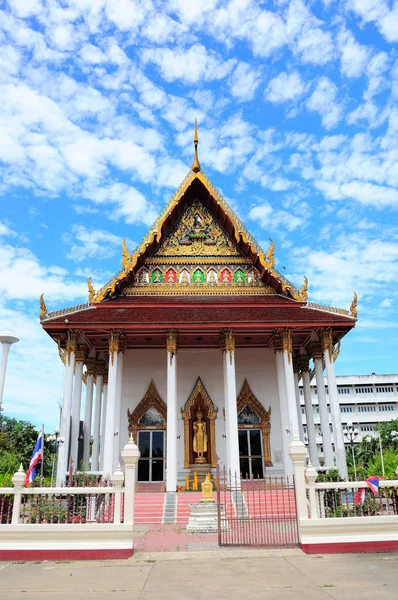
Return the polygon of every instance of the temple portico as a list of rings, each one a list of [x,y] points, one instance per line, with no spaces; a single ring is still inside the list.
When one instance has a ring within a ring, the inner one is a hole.
[[[265,254],[201,170],[197,154],[197,136],[195,132],[195,156],[192,169],[135,252],[131,254],[122,242],[122,270],[97,292],[88,279],[89,299],[85,305],[48,313],[42,297],[41,320],[43,328],[56,341],[65,367],[61,433],[66,442],[59,447],[57,483],[64,479],[70,466],[109,476],[121,459],[120,452],[132,433],[141,452],[137,473],[139,483],[162,484],[171,493],[196,471],[214,471],[218,459],[237,478],[263,479],[268,475],[293,475],[288,447],[294,437],[304,438],[299,389],[302,380],[310,459],[318,467],[310,381],[316,377],[325,467],[337,466],[344,477],[347,471],[334,367],[342,339],[356,323],[356,296],[349,310],[336,309],[307,301],[307,278],[299,290],[276,270],[273,241]],[[83,437],[83,453],[80,461],[78,440]],[[333,427],[329,426],[329,409]]]

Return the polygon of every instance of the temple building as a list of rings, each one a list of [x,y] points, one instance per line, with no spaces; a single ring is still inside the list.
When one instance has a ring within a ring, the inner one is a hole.
[[[310,458],[317,463],[317,439],[321,430],[325,466],[337,466],[344,477],[347,471],[334,361],[344,335],[356,325],[356,295],[349,310],[331,308],[307,301],[307,279],[298,290],[275,269],[273,241],[266,253],[262,250],[203,172],[198,159],[198,137],[195,123],[193,167],[136,250],[131,255],[123,242],[121,271],[97,292],[88,280],[88,304],[49,313],[41,297],[41,325],[56,343],[65,366],[61,434],[65,441],[58,449],[57,483],[64,479],[71,465],[105,475],[114,472],[130,433],[134,436],[141,452],[138,468],[138,483],[164,483],[166,491],[175,491],[188,474],[213,472],[219,459],[236,477],[263,478],[267,475],[293,473],[287,447],[295,435],[304,439],[299,381],[303,391],[306,433]],[[310,385],[314,373],[316,380],[320,422],[315,431]],[[77,464],[81,419],[83,423],[83,465]],[[330,426],[324,376],[325,368],[331,419]],[[85,382],[85,402],[81,399]]]

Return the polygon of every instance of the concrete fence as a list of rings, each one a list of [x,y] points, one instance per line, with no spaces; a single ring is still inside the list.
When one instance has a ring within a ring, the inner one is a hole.
[[[374,496],[366,481],[356,482],[316,482],[318,472],[310,465],[306,466],[307,452],[304,444],[296,438],[290,445],[289,453],[294,465],[295,487],[300,546],[307,553],[373,552],[377,551],[398,550],[398,480],[380,480],[379,492]],[[360,491],[358,499],[359,503],[354,503],[358,490]],[[366,490],[362,496],[361,490]]]
[[[132,555],[133,551],[134,500],[135,492],[136,470],[140,452],[131,438],[122,451],[122,458],[124,462],[124,473],[119,466],[107,484],[97,486],[44,488],[40,487],[27,488],[24,483],[26,475],[21,467],[12,479],[13,487],[0,489],[0,560],[46,560],[113,558],[124,558]]]

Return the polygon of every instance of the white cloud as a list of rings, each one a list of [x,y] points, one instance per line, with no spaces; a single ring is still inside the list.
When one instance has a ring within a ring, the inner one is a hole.
[[[358,77],[362,75],[370,58],[371,52],[370,48],[367,47],[358,43],[351,32],[347,30],[341,30],[338,36],[338,40],[341,57],[341,70],[343,74],[348,77]]]
[[[248,215],[248,219],[257,222],[259,226],[269,231],[277,229],[286,230],[290,232],[304,225],[305,221],[304,218],[294,215],[286,211],[273,209],[269,202],[263,202],[263,203],[251,209]]]
[[[190,85],[199,81],[211,81],[225,78],[229,74],[236,63],[236,59],[225,60],[215,52],[207,49],[202,44],[195,44],[188,49],[180,48],[171,49],[166,47],[158,48],[148,48],[142,51],[142,57],[144,64],[149,62],[157,65],[163,78],[167,81],[171,82],[179,79]]]
[[[301,78],[299,73],[296,71],[290,74],[283,72],[281,73],[270,81],[265,91],[265,97],[271,102],[278,103],[287,102],[298,98],[303,95],[306,89],[305,85]]]
[[[229,82],[231,94],[240,101],[247,101],[252,99],[261,80],[260,74],[247,63],[240,62],[230,77]]]
[[[40,14],[43,8],[40,0],[7,0],[8,4],[16,15],[21,18],[25,18]]]
[[[309,98],[306,104],[308,109],[317,112],[321,115],[323,125],[326,129],[330,129],[336,126],[339,122],[342,116],[342,107],[336,102],[337,88],[328,78],[323,76],[319,80],[315,90]]]
[[[304,63],[309,63],[319,65],[323,65],[332,60],[334,52],[334,48],[331,34],[318,28],[312,28],[314,29],[305,30],[298,42],[296,47],[293,47],[293,52],[298,52],[301,56],[301,61]]]
[[[83,225],[73,225],[71,234],[64,234],[63,240],[70,248],[66,257],[75,261],[80,262],[88,258],[103,258],[113,256],[116,252],[116,248],[121,246],[122,238],[104,230],[87,230]]]
[[[54,300],[62,300],[82,297],[86,296],[86,287],[69,276],[66,270],[58,266],[50,265],[43,265],[35,255],[27,248],[14,246],[7,244],[0,244],[0,292],[3,298],[14,300],[19,299],[24,300],[39,299],[40,293],[45,293]]]

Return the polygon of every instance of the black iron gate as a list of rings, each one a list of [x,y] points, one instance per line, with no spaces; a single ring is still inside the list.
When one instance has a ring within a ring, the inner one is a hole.
[[[249,479],[240,480],[232,475],[223,467],[217,467],[218,537],[219,546],[291,547],[297,546],[299,542],[295,495],[294,480],[283,477],[267,477],[261,480]]]

